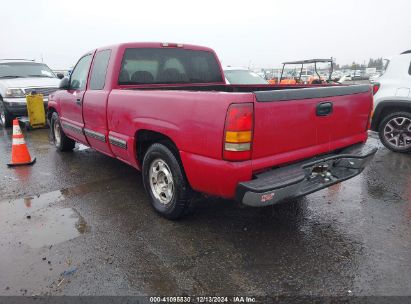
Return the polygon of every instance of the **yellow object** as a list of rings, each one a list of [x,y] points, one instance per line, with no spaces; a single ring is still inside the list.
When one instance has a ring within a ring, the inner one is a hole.
[[[250,142],[251,140],[251,131],[243,131],[237,132],[231,131],[227,131],[226,134],[225,140],[226,142],[235,143],[239,143]]]
[[[38,128],[45,127],[46,125],[45,112],[44,108],[43,95],[41,94],[31,94],[26,96],[27,104],[27,110],[29,119],[30,127],[33,128]]]

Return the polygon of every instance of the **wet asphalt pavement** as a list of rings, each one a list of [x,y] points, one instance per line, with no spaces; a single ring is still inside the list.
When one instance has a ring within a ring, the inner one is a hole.
[[[11,147],[11,130],[0,130],[0,295],[261,295],[411,295],[411,154],[398,154],[388,151],[374,137],[369,140],[380,148],[373,162],[360,176],[290,203],[261,209],[243,207],[232,201],[206,197],[197,201],[191,215],[181,221],[173,222],[163,219],[154,212],[146,198],[139,173],[127,165],[81,146],[72,153],[59,153],[49,144],[48,129],[25,132],[31,153],[38,158],[33,167],[7,168]]]

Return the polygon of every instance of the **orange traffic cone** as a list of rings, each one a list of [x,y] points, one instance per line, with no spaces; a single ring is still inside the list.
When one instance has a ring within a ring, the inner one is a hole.
[[[7,164],[9,166],[30,165],[34,163],[36,159],[31,157],[26,144],[17,119],[14,119],[13,122],[12,148],[12,158],[11,163]]]

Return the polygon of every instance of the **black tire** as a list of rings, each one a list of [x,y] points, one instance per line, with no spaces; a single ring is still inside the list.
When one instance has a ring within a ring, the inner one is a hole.
[[[389,142],[385,135],[384,136],[384,131],[388,123],[392,120],[396,118],[400,118],[401,117],[409,119],[411,122],[411,113],[409,112],[394,112],[384,117],[380,124],[378,129],[379,137],[384,146],[392,151],[397,152],[410,152],[411,150],[411,146],[407,145],[402,146],[397,146],[394,144]]]
[[[183,168],[178,158],[169,148],[164,145],[156,142],[155,144],[151,145],[145,154],[143,161],[142,171],[144,188],[154,209],[165,218],[172,220],[178,219],[186,214],[189,209],[190,202],[193,195],[192,191],[185,176]],[[160,160],[165,166],[171,175],[173,188],[170,202],[165,202],[161,200],[162,196],[157,193],[157,196],[150,180],[150,169]]]
[[[11,127],[14,117],[11,113],[8,112],[4,105],[0,97],[0,124],[5,128]]]
[[[71,151],[74,149],[75,145],[75,141],[70,138],[66,136],[61,126],[60,120],[58,114],[54,111],[51,118],[51,126],[50,130],[52,139],[54,143],[54,144],[58,150],[63,152],[67,151]],[[60,133],[60,140],[56,137],[59,136],[55,133]]]

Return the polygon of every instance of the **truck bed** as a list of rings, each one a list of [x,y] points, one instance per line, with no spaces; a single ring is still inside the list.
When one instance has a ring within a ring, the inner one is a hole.
[[[254,102],[254,124],[252,156],[252,171],[256,172],[279,165],[307,158],[362,142],[367,139],[366,127],[372,103],[371,91],[368,85],[338,86],[313,86],[259,85],[184,86],[176,85],[164,86],[136,87],[125,90],[114,90],[109,99],[109,113],[118,113],[119,116],[142,117],[153,122],[155,112],[157,121],[162,121],[162,132],[168,123],[172,133],[181,132],[187,135],[183,138],[175,133],[177,144],[180,150],[220,160],[222,156],[222,145],[225,114],[230,103]],[[332,114],[321,116],[316,115],[316,107],[323,102],[332,102]],[[127,101],[136,105],[137,113],[131,113],[132,105],[124,107]],[[122,108],[116,107],[118,98],[121,98]],[[160,110],[172,107],[173,111],[158,111]],[[109,129],[117,129],[113,124]],[[142,105],[137,106],[141,101]]]

